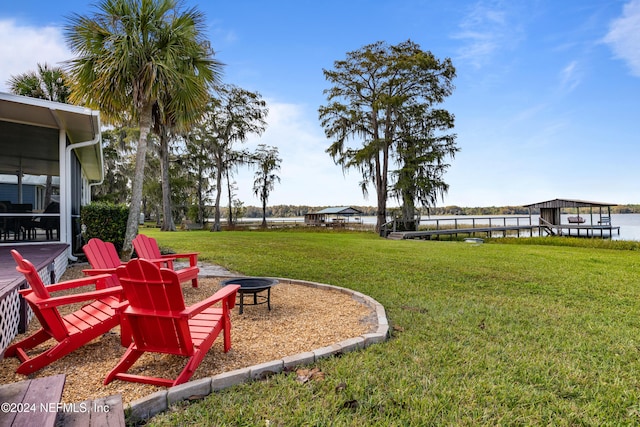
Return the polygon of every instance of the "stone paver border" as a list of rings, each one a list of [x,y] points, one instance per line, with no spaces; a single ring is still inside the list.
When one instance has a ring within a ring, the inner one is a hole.
[[[252,366],[223,373],[211,377],[195,380],[154,393],[125,405],[125,412],[127,417],[137,420],[144,420],[152,417],[168,409],[171,404],[197,396],[202,397],[223,389],[250,381],[262,379],[270,375],[280,373],[287,368],[292,368],[296,366],[313,364],[320,359],[365,348],[370,345],[386,341],[389,336],[389,326],[384,307],[372,298],[359,292],[344,288],[321,283],[283,278],[278,278],[279,282],[340,291],[351,295],[359,301],[370,307],[375,313],[376,331],[342,341],[329,346],[298,354],[285,356],[281,359],[271,361]]]

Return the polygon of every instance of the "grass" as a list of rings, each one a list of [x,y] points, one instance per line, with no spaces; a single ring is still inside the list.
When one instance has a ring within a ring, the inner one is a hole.
[[[180,251],[199,250],[202,258],[248,275],[278,276],[322,282],[354,289],[369,295],[385,306],[393,331],[391,340],[339,358],[325,359],[316,364],[326,375],[324,380],[300,385],[292,375],[281,375],[215,393],[198,402],[184,405],[151,420],[151,425],[299,425],[303,426],[424,425],[636,425],[640,423],[640,344],[638,322],[640,318],[639,283],[640,256],[637,244],[579,239],[498,239],[479,245],[460,242],[424,241],[388,241],[370,233],[281,231],[212,233],[205,231],[166,233],[144,229],[145,233],[157,237],[161,245]]]

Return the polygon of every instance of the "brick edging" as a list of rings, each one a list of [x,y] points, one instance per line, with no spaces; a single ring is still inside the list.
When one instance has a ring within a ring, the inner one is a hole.
[[[372,298],[359,292],[345,288],[314,282],[284,278],[276,278],[281,283],[295,284],[330,290],[337,290],[351,295],[356,299],[368,306],[374,311],[377,324],[376,331],[341,341],[332,345],[293,355],[285,356],[283,358],[219,374],[212,377],[204,378],[188,382],[156,392],[125,405],[125,413],[127,417],[138,420],[148,419],[168,409],[170,405],[194,396],[205,396],[217,391],[233,386],[265,377],[299,365],[310,365],[321,359],[365,348],[370,345],[386,341],[389,336],[389,326],[384,307]]]

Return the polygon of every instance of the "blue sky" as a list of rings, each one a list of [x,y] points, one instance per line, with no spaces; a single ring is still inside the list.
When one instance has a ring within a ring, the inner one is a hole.
[[[334,61],[345,59],[346,53],[380,40],[393,44],[410,39],[441,58],[450,57],[457,70],[456,89],[444,105],[456,118],[459,151],[444,179],[451,188],[439,205],[480,206],[520,205],[556,198],[572,198],[617,203],[640,203],[640,0],[564,0],[498,1],[400,0],[246,1],[183,3],[188,6],[196,5],[207,17],[208,35],[220,61],[225,62],[224,81],[261,93],[270,106],[269,127],[263,136],[246,142],[249,148],[261,143],[278,147],[282,158],[281,182],[270,195],[269,204],[340,205],[375,205],[375,193],[364,199],[358,185],[360,178],[355,170],[345,174],[324,151],[330,145],[319,123],[317,109],[326,102],[323,92],[328,86],[321,70],[332,68]],[[86,1],[68,0],[64,2],[22,0],[3,3],[0,14],[0,90],[5,92],[8,76],[35,69],[37,62],[55,64],[70,58],[61,29],[70,13],[90,15],[93,9]],[[252,190],[252,171],[238,171],[238,197],[247,205],[260,205]]]

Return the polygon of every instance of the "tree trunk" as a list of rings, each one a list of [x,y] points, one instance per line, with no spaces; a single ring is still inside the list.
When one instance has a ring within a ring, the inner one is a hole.
[[[265,195],[263,194],[262,206],[263,216],[261,227],[266,229],[267,228],[266,215],[266,211],[267,199]]]
[[[228,201],[228,224],[230,227],[233,226],[233,220],[232,199],[232,193],[230,179],[229,172],[228,170],[226,175],[227,179],[227,183]]]
[[[415,203],[412,194],[408,191],[402,191],[402,200],[403,202],[401,208],[402,220],[406,222],[413,221],[415,218]]]
[[[169,176],[169,157],[168,136],[166,131],[163,127],[160,133],[160,159],[161,177],[162,199],[163,221],[162,219],[161,231],[174,231],[176,230],[173,218],[172,211],[171,194]]]
[[[153,102],[149,102],[143,106],[140,112],[139,129],[140,127],[140,135],[137,147],[135,169],[132,184],[132,193],[125,237],[123,244],[122,255],[125,260],[129,260],[133,250],[132,241],[138,233],[139,220],[141,209],[143,184],[146,159],[146,154],[148,143],[148,136],[150,131],[152,119],[152,108]]]
[[[214,223],[210,231],[221,231],[221,226],[220,203],[221,196],[222,176],[222,162],[219,155],[217,156],[216,163],[216,197],[215,202]]]
[[[204,225],[204,209],[203,186],[202,184],[203,180],[202,171],[199,168],[198,173],[197,195],[198,201],[198,217],[197,219],[200,224]]]
[[[380,233],[382,227],[386,222],[387,217],[386,208],[387,194],[388,146],[386,146],[382,151],[382,159],[380,159],[380,153],[375,156],[375,180],[377,199],[377,209],[376,232]]]

